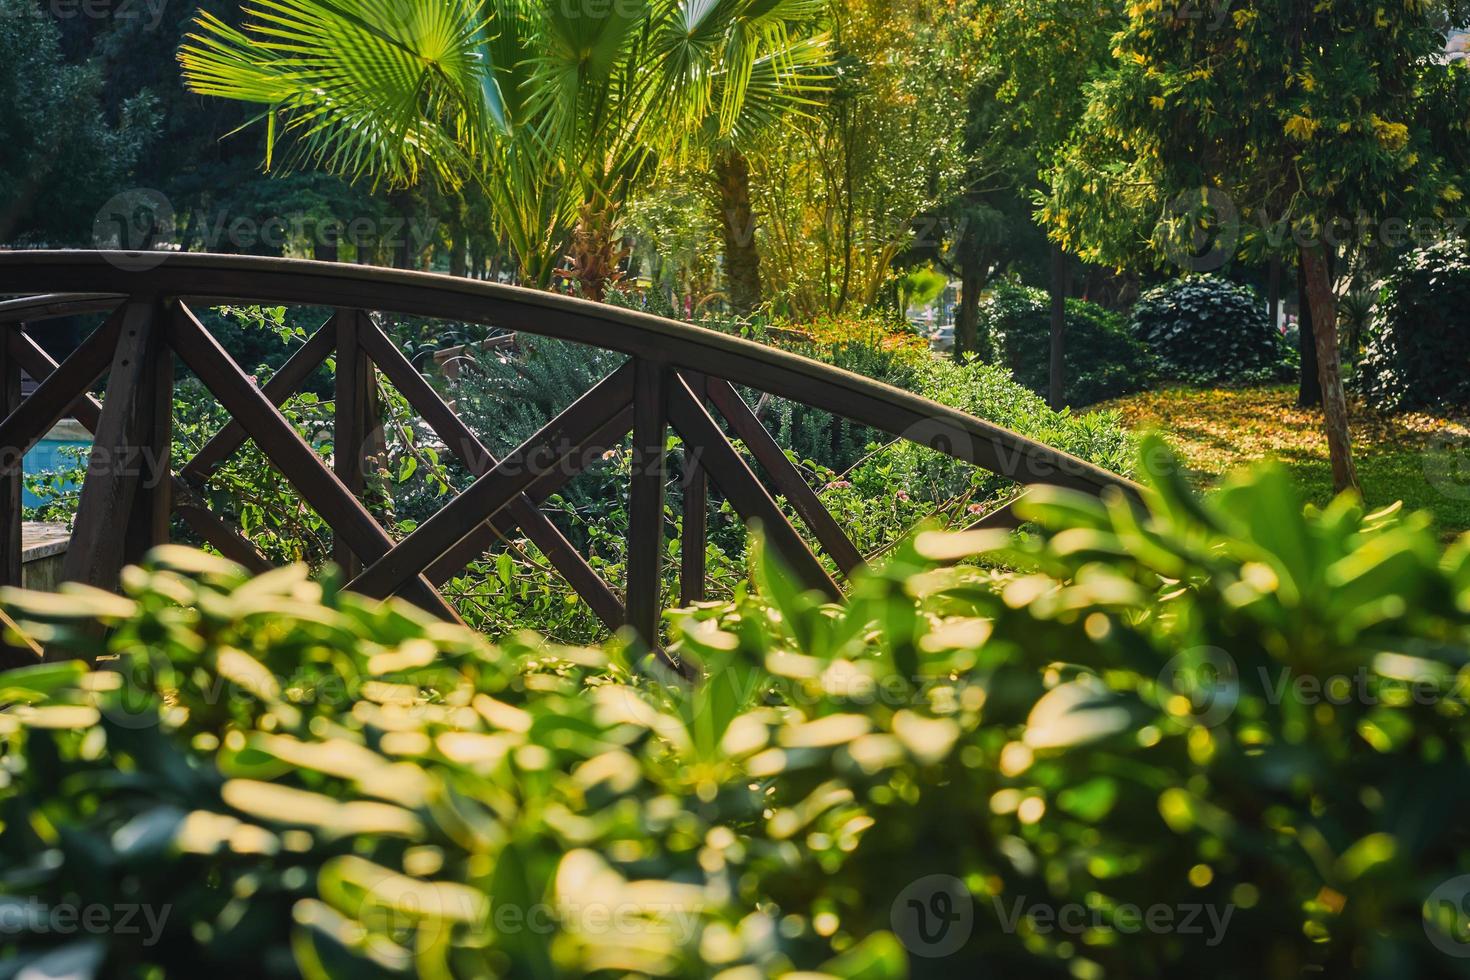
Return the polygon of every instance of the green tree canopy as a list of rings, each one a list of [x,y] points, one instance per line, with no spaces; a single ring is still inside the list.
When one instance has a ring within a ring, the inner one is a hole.
[[[1244,0],[1212,17],[1186,17],[1160,0],[1130,4],[1124,28],[1112,39],[1112,66],[1091,88],[1082,124],[1061,152],[1045,214],[1055,236],[1087,257],[1121,262],[1148,250],[1196,268],[1222,264],[1242,245],[1261,251],[1298,251],[1311,303],[1335,478],[1339,487],[1355,486],[1336,340],[1336,310],[1328,259],[1345,236],[1378,229],[1381,221],[1442,217],[1463,198],[1466,175],[1437,144],[1436,127],[1420,125],[1429,93],[1438,105],[1459,104],[1458,118],[1465,119],[1465,69],[1445,63],[1446,29],[1467,19],[1461,0],[1419,0],[1399,6],[1366,4],[1358,0]]]

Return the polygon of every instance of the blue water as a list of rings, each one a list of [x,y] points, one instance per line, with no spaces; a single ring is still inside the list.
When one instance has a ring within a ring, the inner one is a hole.
[[[92,444],[87,441],[42,439],[24,456],[23,467],[25,475],[31,476],[50,471],[73,470],[78,464],[76,459],[62,455],[61,450],[66,447],[87,447]],[[23,502],[25,507],[35,507],[47,502],[27,489],[23,493]],[[63,487],[64,491],[75,489],[75,482],[69,481]]]

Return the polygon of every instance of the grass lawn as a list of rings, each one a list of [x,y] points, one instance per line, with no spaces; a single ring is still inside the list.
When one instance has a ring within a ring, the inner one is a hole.
[[[1209,486],[1228,470],[1271,456],[1290,466],[1311,501],[1325,504],[1332,496],[1331,472],[1320,412],[1295,407],[1295,385],[1240,389],[1171,388],[1134,395],[1096,407],[1120,412],[1126,425],[1134,430],[1159,430],[1176,446],[1203,486]],[[1470,429],[1465,418],[1447,419],[1424,414],[1379,415],[1353,404],[1350,416],[1354,455],[1367,504],[1375,508],[1402,500],[1407,508],[1431,510],[1446,536],[1470,530]]]

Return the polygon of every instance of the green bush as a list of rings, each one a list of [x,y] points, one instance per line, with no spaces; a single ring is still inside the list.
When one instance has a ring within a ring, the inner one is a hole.
[[[1408,253],[1386,279],[1369,343],[1359,364],[1359,383],[1370,404],[1387,410],[1470,406],[1470,247],[1462,240],[1451,240]]]
[[[1003,503],[1018,490],[1015,484],[1003,477],[904,439],[876,445],[860,462],[844,472],[826,474],[821,498],[864,554],[891,545],[923,521],[936,521],[945,526],[962,527]],[[912,388],[926,397],[1124,475],[1131,472],[1135,445],[1116,413],[1096,412],[1081,415],[1052,411],[1042,398],[1015,381],[1005,369],[971,360],[963,364],[937,357],[925,359],[917,368]],[[913,435],[923,440],[944,433],[922,423]]]
[[[9,974],[142,977],[239,970],[277,976],[779,975],[797,969],[861,978],[964,975],[1293,977],[1462,975],[1470,833],[1455,816],[1469,794],[1470,544],[1442,550],[1426,518],[1364,513],[1350,498],[1307,511],[1285,471],[1268,467],[1202,501],[1189,494],[1167,454],[1149,445],[1147,510],[1062,492],[1034,492],[1026,512],[1041,530],[1031,535],[922,533],[859,583],[841,608],[796,591],[763,556],[754,563],[759,592],[674,616],[676,654],[700,659],[708,676],[694,689],[670,682],[620,649],[558,649],[520,638],[500,648],[398,603],[367,603],[290,568],[251,580],[231,565],[174,547],[127,574],[122,598],[75,588],[61,597],[8,592],[8,606],[53,649],[114,656],[95,672],[63,660],[2,674],[0,821],[1,954]],[[1010,574],[955,563],[977,553]]]
[[[1098,305],[1079,300],[1068,300],[1065,337],[1066,403],[1076,408],[1145,389],[1154,371],[1148,352],[1130,336],[1119,316]],[[1050,301],[1045,291],[1008,282],[997,288],[980,303],[979,329],[988,339],[998,363],[1007,366],[1016,380],[1038,394],[1046,395],[1049,385],[1050,331]]]
[[[1131,318],[1131,331],[1158,359],[1162,372],[1170,379],[1194,383],[1245,385],[1287,378],[1291,375],[1294,353],[1268,318],[1265,304],[1252,289],[1217,276],[1189,276],[1146,291],[1135,306]]]

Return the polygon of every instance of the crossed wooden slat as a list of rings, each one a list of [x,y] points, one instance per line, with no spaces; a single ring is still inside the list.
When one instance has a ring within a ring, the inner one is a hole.
[[[605,378],[504,458],[497,459],[365,311],[339,310],[298,348],[264,385],[255,384],[184,305],[175,300],[136,296],[125,301],[65,360],[57,364],[21,329],[6,329],[0,357],[0,446],[13,447],[0,465],[0,544],[5,582],[19,582],[20,458],[67,412],[96,434],[94,447],[63,578],[110,589],[125,564],[168,537],[168,514],[175,511],[220,552],[258,572],[271,567],[239,530],[208,510],[198,492],[227,456],[251,439],[334,532],[334,557],[351,576],[348,588],[376,598],[399,594],[451,620],[458,617],[435,587],[455,576],[496,542],[519,532],[531,540],[608,628],[628,625],[657,649],[665,547],[666,433],[671,426],[685,444],[680,592],[686,603],[703,597],[710,482],[747,522],[761,524],[769,543],[804,585],[836,600],[842,591],[784,514],[775,495],[784,497],[844,576],[861,567],[863,557],[734,387],[726,381],[637,356]],[[402,394],[427,426],[476,478],[473,483],[403,539],[395,542],[363,505],[364,461],[377,424],[377,370]],[[621,600],[538,506],[632,433],[627,587]],[[231,414],[231,420],[173,475],[170,465],[173,356],[183,361]],[[281,414],[280,408],[333,353],[336,357],[334,454],[329,467]],[[743,443],[767,479],[762,483],[723,427]],[[40,384],[28,399],[18,397],[22,368]],[[109,396],[100,404],[87,391],[107,374]],[[150,464],[168,478],[147,480]],[[1005,524],[1008,513],[986,519]]]

